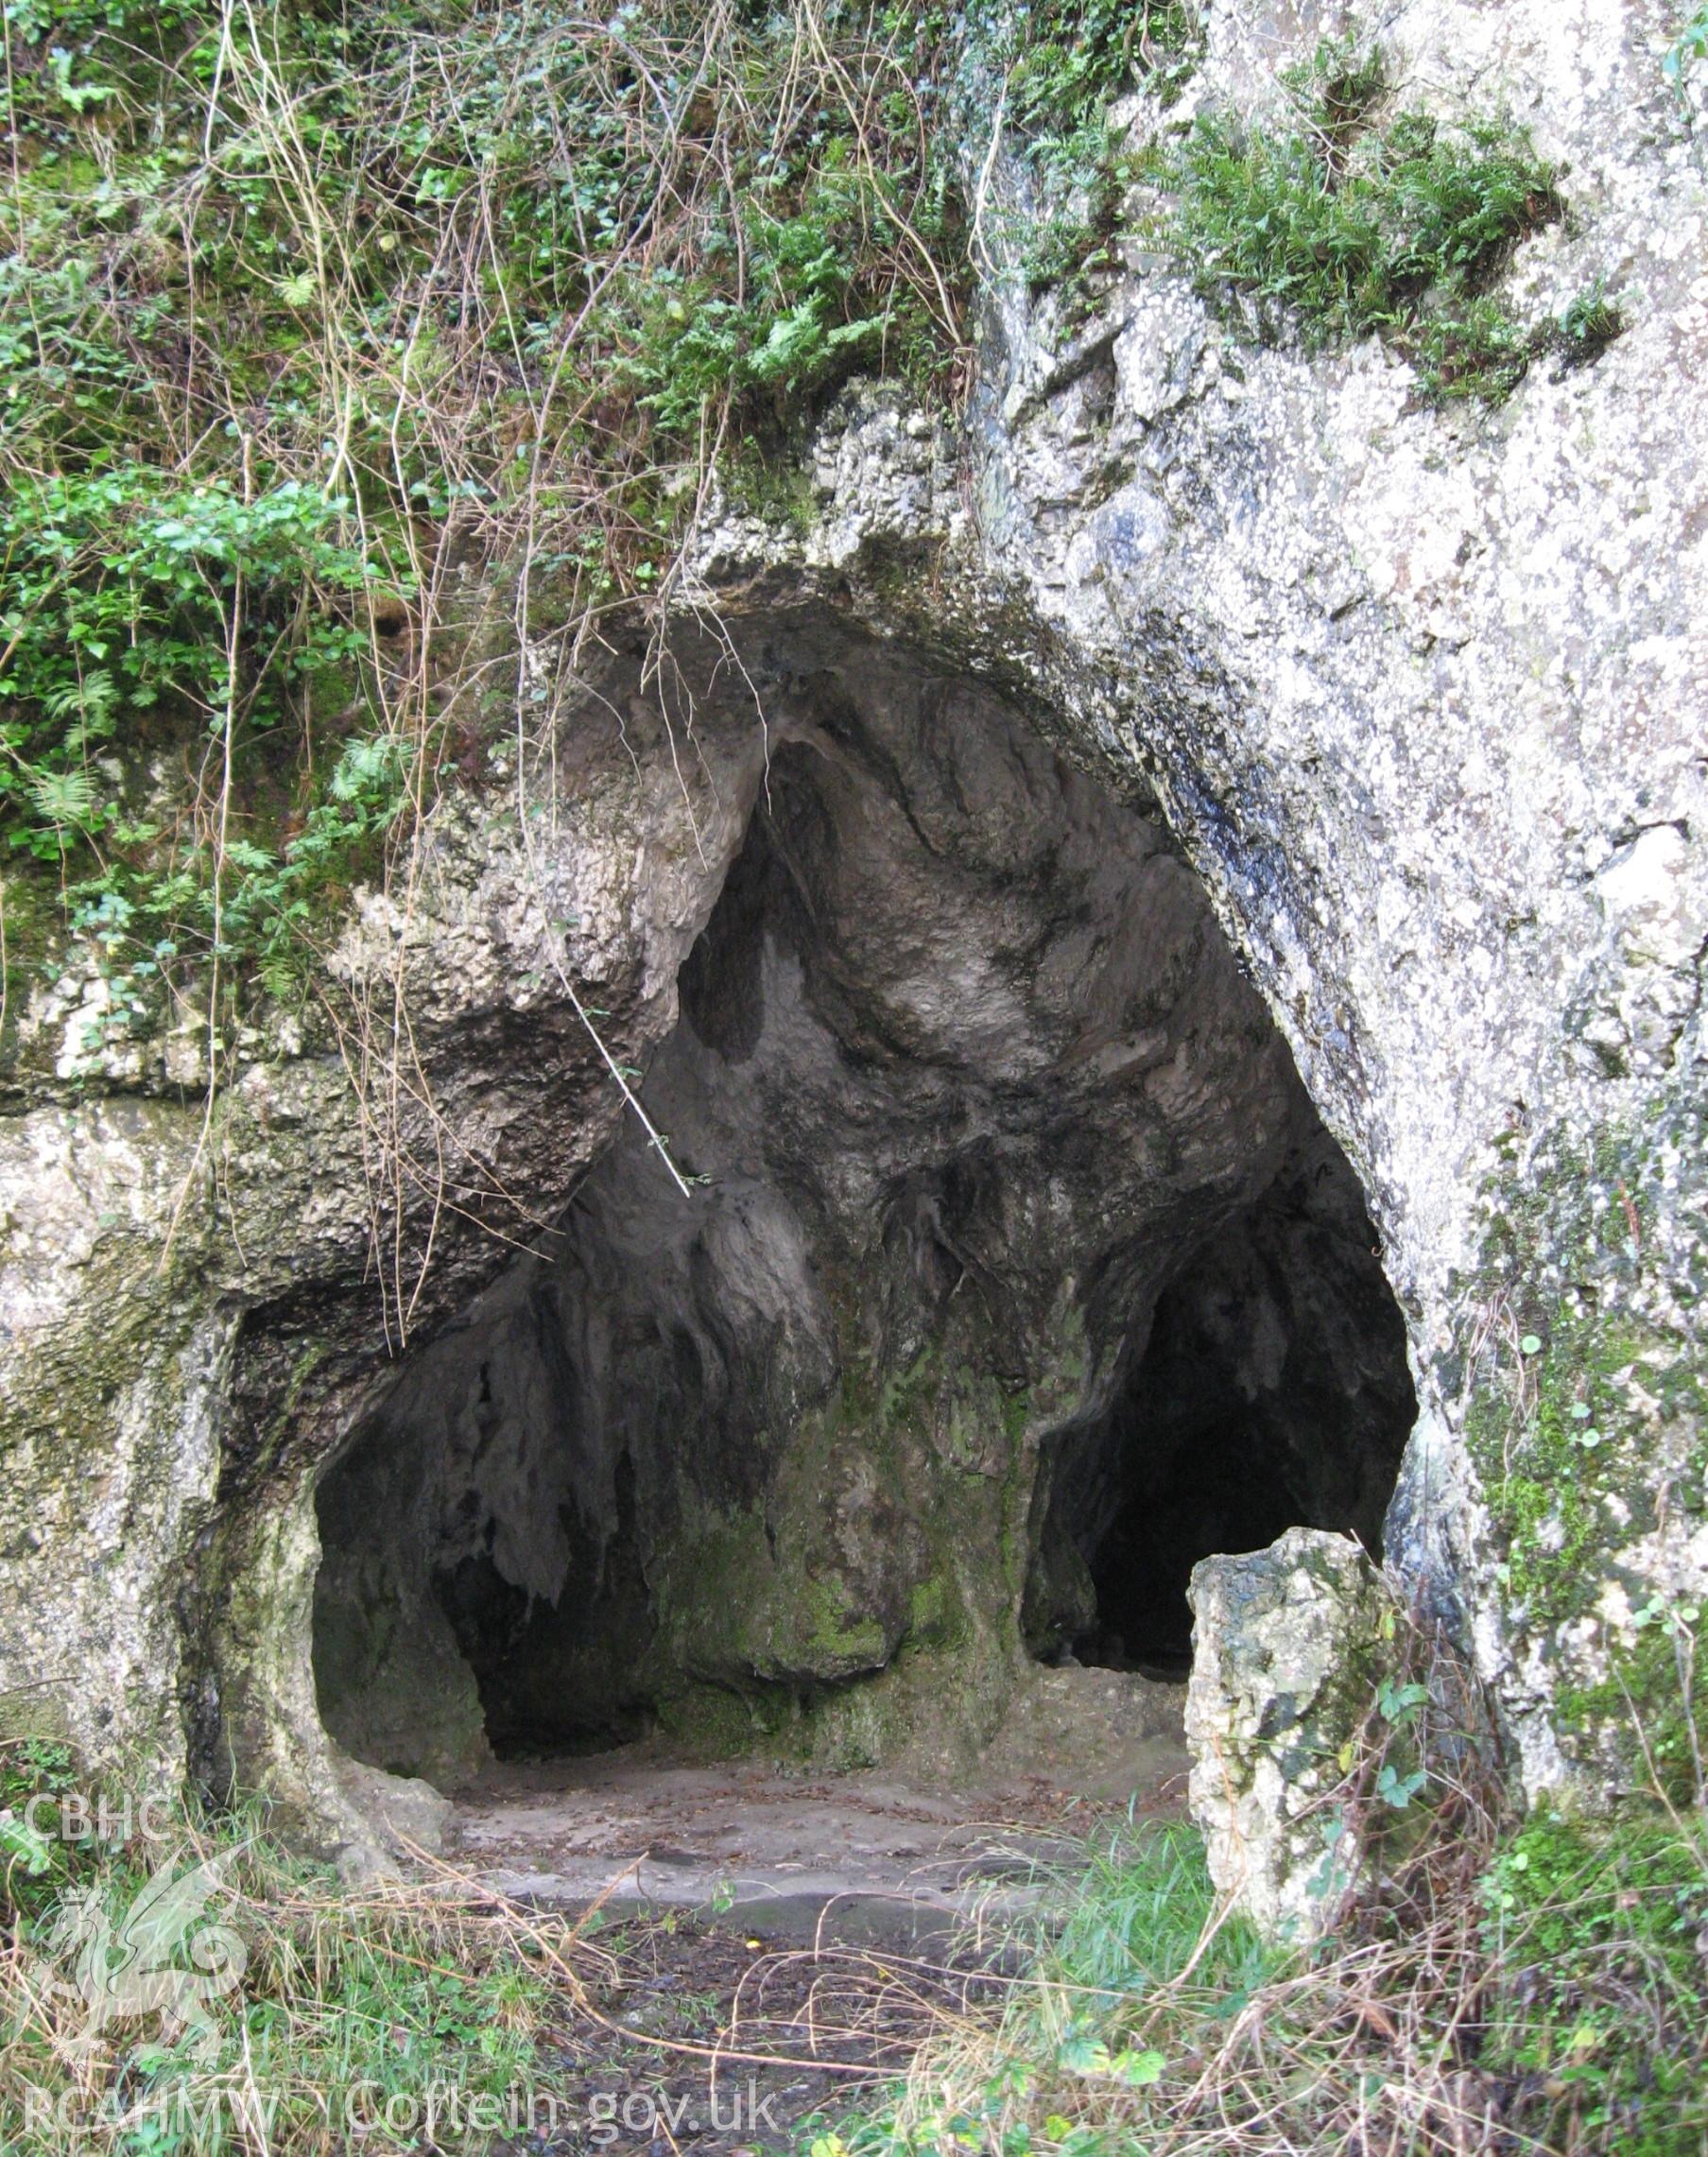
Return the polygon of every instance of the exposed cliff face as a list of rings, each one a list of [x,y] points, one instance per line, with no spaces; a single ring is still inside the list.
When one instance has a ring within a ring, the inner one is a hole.
[[[1386,12],[1380,33],[1411,94],[1441,112],[1508,109],[1566,170],[1571,217],[1523,248],[1510,274],[1513,303],[1538,320],[1602,276],[1626,308],[1629,331],[1590,369],[1536,368],[1498,415],[1441,414],[1420,402],[1410,370],[1373,342],[1329,359],[1238,349],[1168,282],[1137,273],[1069,360],[1011,307],[980,434],[983,558],[1024,592],[1108,698],[1090,723],[1146,768],[1292,1044],[1303,1076],[1365,1181],[1425,1384],[1391,1542],[1408,1579],[1457,1601],[1500,1693],[1532,1788],[1593,1759],[1615,1666],[1645,1695],[1631,1607],[1697,1594],[1708,1573],[1696,1305],[1703,1271],[1700,985],[1708,916],[1701,735],[1708,433],[1699,388],[1708,352],[1701,138],[1658,72],[1667,24],[1637,10],[1527,0],[1497,8],[1423,1]],[[1199,96],[1273,111],[1276,65],[1342,21],[1334,9],[1237,5],[1211,9]]]
[[[372,908],[338,961],[372,995],[401,943],[420,1060],[393,1081],[419,1108],[376,1130],[375,1088],[356,1102],[331,1043],[254,1070],[220,1106],[202,1169],[192,1118],[158,1110],[151,1203],[133,1192],[125,1248],[168,1258],[124,1280],[127,1308],[192,1329],[221,1304],[222,1362],[203,1379],[202,1457],[158,1448],[105,1463],[125,1505],[148,1488],[172,1493],[172,1526],[137,1534],[77,1516],[73,1428],[34,1458],[66,1503],[28,1595],[5,1604],[19,1657],[78,1741],[214,1770],[222,1746],[325,1835],[355,1830],[323,1732],[371,1764],[451,1778],[498,1744],[610,1738],[659,1718],[701,1745],[781,1738],[831,1761],[986,1742],[1028,1652],[1179,1666],[1189,1567],[1226,1539],[1308,1522],[1377,1537],[1412,1408],[1403,1337],[1355,1185],[1147,792],[1070,764],[1014,697],[771,590],[723,636],[685,631],[670,654],[681,732],[639,688],[640,646],[559,710],[555,754],[575,772],[549,830],[502,792],[440,819],[408,923]],[[99,1310],[72,1303],[38,1337],[51,1355],[77,1337],[85,1383],[143,1387]],[[92,1579],[102,1596],[92,1687],[59,1690],[52,1642],[84,1614]],[[567,997],[571,980],[615,1055],[647,1064],[640,1116],[624,1109]],[[404,1190],[378,1294],[370,1266],[368,1194],[383,1175]],[[196,1175],[217,1172],[232,1217],[211,1221]],[[72,1112],[42,1111],[35,1130],[77,1130]]]
[[[310,1668],[320,1539],[319,1682],[335,1734],[388,1765],[466,1759],[482,1732],[590,1728],[723,1695],[762,1718],[832,1705],[826,1745],[886,1743],[915,1729],[909,1674],[972,1646],[980,1664],[1147,1621],[1113,1615],[1109,1560],[1182,1511],[1167,1456],[1237,1425],[1290,1521],[1369,1528],[1406,1403],[1371,1244],[1400,1302],[1421,1405],[1388,1538],[1404,1580],[1457,1613],[1498,1694],[1529,1786],[1622,1775],[1598,1751],[1604,1709],[1650,1672],[1635,1611],[1708,1583],[1696,1307],[1703,1272],[1700,971],[1704,944],[1705,207],[1700,145],[1659,74],[1660,20],[1582,0],[1411,0],[1383,34],[1432,102],[1511,103],[1570,172],[1574,218],[1522,250],[1514,289],[1541,314],[1606,273],[1630,326],[1592,369],[1532,375],[1497,416],[1442,415],[1377,345],[1319,357],[1239,348],[1176,283],[1137,259],[1106,320],[1071,340],[1015,293],[993,306],[972,427],[953,441],[890,397],[851,396],[815,452],[816,518],[805,535],[734,517],[705,535],[696,569],[733,644],[684,626],[662,678],[638,646],[557,693],[537,653],[506,654],[543,751],[436,817],[408,909],[368,905],[336,959],[369,1031],[261,1029],[212,1114],[81,1048],[77,972],[36,1013],[43,1076],[0,1134],[7,1225],[0,1629],[8,1715],[59,1722],[97,1753],[235,1762],[336,1834],[349,1831]],[[1329,12],[1245,0],[1211,8],[1199,95],[1260,104]],[[646,1090],[681,1164],[716,1181],[682,1199],[636,1135],[570,995]],[[1214,931],[1203,892],[1369,1200],[1373,1235],[1258,1006]],[[894,1721],[835,1722],[878,1664],[893,1667]]]

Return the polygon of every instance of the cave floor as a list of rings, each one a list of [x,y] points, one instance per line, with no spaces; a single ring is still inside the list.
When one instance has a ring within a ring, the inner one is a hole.
[[[1067,1855],[1101,1818],[1129,1808],[1164,1818],[1183,1813],[1186,1762],[1182,1728],[1183,1689],[1119,1671],[1071,1667],[1029,1671],[998,1737],[976,1761],[818,1776],[762,1758],[688,1765],[653,1741],[597,1755],[496,1764],[458,1793],[448,1856],[512,1898],[574,1910],[597,1903],[606,1924],[648,1912],[698,1912],[717,1924],[784,1943],[940,1944],[975,1908],[1021,1909],[1037,1904],[1039,1867]]]
[[[589,2122],[598,2147],[627,2157],[750,2157],[799,2148],[805,2121],[838,2118],[862,2092],[903,2072],[918,2047],[968,2014],[993,2011],[1012,1960],[1006,1920],[1047,1915],[1051,1867],[1071,1867],[1087,1841],[1127,1816],[1175,1819],[1185,1814],[1184,1689],[1117,1671],[1074,1667],[1027,1671],[998,1738],[975,1761],[916,1758],[890,1770],[815,1775],[761,1758],[692,1765],[654,1741],[602,1754],[496,1764],[457,1794],[447,1856],[514,1902],[585,1913],[576,1955],[586,1987],[545,2052],[553,2097],[574,2127],[567,2140],[529,2146],[582,2150]]]

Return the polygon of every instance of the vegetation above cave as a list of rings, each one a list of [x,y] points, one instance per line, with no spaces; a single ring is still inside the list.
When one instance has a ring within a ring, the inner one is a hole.
[[[499,648],[543,651],[561,677],[622,613],[672,598],[684,543],[722,491],[775,503],[805,426],[851,373],[894,375],[948,403],[967,382],[976,222],[954,145],[993,95],[1002,139],[1031,191],[1018,261],[1034,288],[1065,284],[1070,320],[1112,276],[1132,174],[1111,108],[1138,80],[1172,99],[1197,64],[1198,14],[1186,0],[1048,0],[951,16],[842,0],[699,11],[655,0],[602,16],[557,0],[222,9],[199,0],[19,0],[5,18],[14,163],[0,273],[0,841],[10,865],[3,955],[13,1000],[62,919],[92,940],[111,993],[97,1027],[146,1032],[177,1006],[203,1011],[216,1062],[236,984],[256,975],[277,995],[307,992],[353,884],[383,877],[444,785],[479,778],[495,735],[528,742],[552,683],[492,663]],[[1266,334],[1293,319],[1316,341],[1379,331],[1408,351],[1438,395],[1504,395],[1532,352],[1488,287],[1515,240],[1560,210],[1555,178],[1519,133],[1388,116],[1381,60],[1330,45],[1292,80],[1299,128],[1272,136],[1201,118],[1171,164],[1171,236],[1207,290]],[[1593,293],[1550,334],[1566,356],[1590,356],[1619,324]]]
[[[1622,329],[1620,314],[1598,288],[1583,293],[1557,320],[1527,330],[1500,297],[1495,285],[1520,242],[1564,215],[1559,171],[1537,153],[1525,129],[1484,115],[1450,127],[1417,107],[1399,107],[1382,50],[1350,38],[1322,43],[1309,60],[1283,75],[1288,115],[1281,126],[1254,127],[1216,110],[1200,114],[1179,148],[1152,157],[1147,166],[1173,198],[1163,234],[1203,295],[1264,342],[1289,326],[1317,349],[1378,334],[1411,360],[1429,398],[1498,404],[1510,394],[1539,354],[1553,349],[1570,365],[1593,359]]]
[[[0,423],[0,835],[15,864],[35,858],[105,948],[121,1014],[213,962],[258,961],[275,989],[312,960],[318,911],[378,861],[396,820],[412,821],[483,732],[528,723],[509,683],[471,706],[445,690],[476,664],[454,599],[481,572],[505,573],[513,636],[595,638],[614,609],[668,587],[683,537],[706,509],[709,475],[775,445],[855,367],[952,391],[965,343],[959,200],[940,147],[939,54],[906,11],[806,3],[777,12],[651,2],[605,16],[566,5],[221,9],[190,1],[22,0],[5,18],[15,159],[0,281],[0,343],[9,379]]]
[[[338,901],[496,730],[533,727],[527,677],[457,699],[491,656],[458,609],[477,583],[500,594],[509,650],[576,652],[621,610],[668,588],[717,463],[789,445],[851,369],[898,372],[946,399],[960,383],[968,288],[958,187],[943,152],[936,24],[886,16],[623,13],[600,22],[551,11],[15,5],[6,18],[16,142],[0,327],[6,352],[2,836],[33,879],[105,948],[124,1010],[213,965],[299,984]],[[1320,1960],[1272,1964],[1216,1914],[1189,1836],[1161,1836],[1095,1870],[1062,1937],[1043,1941],[1016,2021],[973,2031],[974,2061],[921,2069],[917,2113],[870,2129],[877,2148],[1075,2153],[1176,2133],[1196,2100],[1213,2148],[1352,2143],[1378,2108],[1396,2146],[1444,2144],[1465,2126],[1575,2149],[1699,2148],[1704,1904],[1696,1603],[1652,1597],[1635,1613],[1640,1650],[1561,1707],[1566,1736],[1644,1756],[1655,1800],[1639,1829],[1466,1818],[1463,1732],[1447,1728],[1435,1768],[1372,1748],[1343,1762],[1345,1800],[1409,1821],[1427,1800],[1442,1825]],[[1507,130],[1387,117],[1357,55],[1301,138],[1206,122],[1177,169],[1182,234],[1214,215],[1213,296],[1261,336],[1389,337],[1441,396],[1502,396],[1534,349],[1493,290],[1508,250],[1557,207],[1554,177]],[[283,2085],[293,2108],[271,2148],[310,2148],[353,2074],[420,2091],[449,2069],[494,2083],[528,2066],[568,1942],[525,1915],[485,1934],[415,1910],[368,1912],[269,1854],[237,1876],[255,1959],[221,2027],[218,2070],[242,2091]],[[1632,1372],[1681,1423],[1701,1404],[1677,1334],[1640,1332],[1590,1307],[1591,1267],[1538,1287],[1531,1234],[1504,1266],[1503,1393],[1472,1426],[1510,1598],[1542,1637],[1590,1618],[1586,1564],[1615,1508],[1645,1532],[1664,1501],[1700,1510],[1700,1444],[1655,1490]],[[73,1886],[130,1906],[150,1853],[68,1855],[31,1834],[27,1802],[78,1771],[57,1749],[10,1747],[0,1797],[9,2136],[43,2085],[137,2100],[195,2079],[189,2049],[127,2039],[92,2062],[74,1998],[44,1976]],[[1005,69],[1009,106],[1044,199],[1089,200],[1079,229],[1107,241],[1121,212],[1108,101],[1169,44],[1180,12],[1141,7],[1051,20]],[[800,1604],[814,1650],[858,1661],[871,1640],[822,1594]],[[1589,293],[1557,332],[1586,357],[1618,324]],[[1641,1261],[1643,1188],[1609,1178],[1631,1248]],[[906,1620],[920,1634],[944,1622],[933,1575]],[[249,1825],[190,1814],[181,1834],[245,1838]]]

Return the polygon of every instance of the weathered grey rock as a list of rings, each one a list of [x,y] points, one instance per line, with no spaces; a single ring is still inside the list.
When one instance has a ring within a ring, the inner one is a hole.
[[[1508,107],[1565,166],[1573,217],[1519,251],[1512,289],[1538,319],[1604,274],[1630,326],[1592,368],[1536,369],[1499,414],[1434,411],[1392,353],[1248,350],[1139,250],[1103,320],[1068,343],[1016,283],[993,298],[966,434],[937,429],[895,393],[852,392],[813,455],[819,522],[805,537],[733,515],[708,531],[689,595],[738,624],[742,680],[678,624],[687,693],[663,700],[637,634],[593,682],[565,681],[494,632],[492,669],[537,721],[539,765],[494,758],[483,791],[435,812],[406,892],[365,894],[336,958],[350,1032],[262,1015],[203,1126],[195,1038],[169,1032],[145,1050],[112,1032],[92,947],[26,1012],[0,1139],[0,1694],[5,1710],[166,1774],[232,1759],[341,1842],[352,1832],[311,1671],[318,1483],[386,1410],[401,1354],[497,1315],[478,1301],[561,1221],[589,1168],[612,1199],[644,1163],[607,1150],[626,1111],[568,993],[593,1004],[615,1061],[658,1073],[676,1113],[684,1067],[716,1044],[677,1038],[678,981],[763,799],[767,727],[799,712],[802,620],[871,640],[935,682],[998,701],[1143,820],[1160,803],[1171,873],[1191,868],[1369,1200],[1382,1267],[1401,1304],[1421,1407],[1387,1538],[1400,1578],[1467,1636],[1499,1700],[1525,1787],[1613,1794],[1643,1772],[1615,1733],[1627,1682],[1657,1718],[1678,1708],[1636,1613],[1708,1587],[1699,1300],[1708,1280],[1702,1126],[1708,645],[1708,206],[1699,116],[1660,75],[1667,21],[1600,0],[1402,0],[1381,22],[1404,78],[1440,111]],[[1340,11],[1266,0],[1215,0],[1198,95],[1255,108]],[[932,1056],[967,1011],[903,966],[878,993],[854,966],[841,1014],[863,1044]],[[1100,1427],[1149,1318],[1052,1346],[1044,1435]],[[1071,1633],[1088,1584],[1049,1525],[1055,1498],[1083,1525],[1105,1501],[1096,1476],[1050,1475],[1024,1519],[1040,1625]],[[1033,1295],[1058,1228],[1062,1268],[1119,1247],[1038,1172],[1007,1229]],[[835,1662],[906,1647],[897,1585],[854,1535],[830,1570],[871,1597]],[[959,1409],[931,1420],[945,1475],[1011,1463],[975,1355]],[[1221,1328],[1226,1365],[1259,1386],[1301,1305],[1263,1283],[1247,1342]],[[808,1686],[831,1677],[824,1641],[785,1641],[756,1617],[739,1672]],[[699,1341],[750,1342],[690,1266],[691,1239],[658,1255]],[[1061,1014],[1015,1053],[1040,1093],[1055,1082]],[[1217,1342],[1214,1297],[1181,1285],[1181,1339]],[[825,1377],[818,1323],[798,1324],[790,1383]],[[1206,1082],[1191,1037],[1168,1045],[1186,1113]],[[784,1127],[771,1100],[754,1174],[775,1195]],[[1250,1156],[1179,1191],[1195,1207],[1255,1173]],[[435,1491],[398,1468],[397,1501],[445,1529]],[[754,1130],[703,1094],[687,1110],[750,1148]],[[544,1532],[503,1560],[537,1601]],[[1034,1358],[1055,1320],[1034,1297],[1013,1332]],[[401,975],[416,1023],[400,1054],[385,1015]],[[1014,992],[1036,954],[977,943]],[[876,1220],[840,1183],[820,1217]],[[1058,1314],[1068,1332],[1095,1308],[1081,1279]],[[462,1678],[450,1731],[459,1757],[473,1725]],[[1354,1398],[1355,1357],[1336,1355],[1339,1399]],[[852,888],[835,898],[839,932],[866,905]],[[791,1318],[812,1301],[767,1273]],[[447,1448],[472,1427],[446,1400]]]
[[[1193,1757],[1189,1789],[1193,1818],[1204,1835],[1211,1877],[1269,1936],[1300,1945],[1331,1928],[1365,1872],[1366,1855],[1355,1822],[1329,1798],[1344,1778],[1343,1752],[1360,1734],[1382,1665],[1381,1621],[1393,1605],[1380,1576],[1359,1545],[1347,1537],[1296,1527],[1262,1552],[1208,1558],[1194,1569],[1190,1593],[1195,1618],[1195,1658],[1186,1700],[1186,1734]]]
[[[377,1830],[379,1838],[405,1858],[437,1855],[441,1849],[452,1811],[451,1803],[430,1784],[421,1779],[393,1776],[352,1759],[339,1764],[337,1780],[360,1818]],[[350,1867],[360,1868],[369,1861],[369,1837],[350,1846]]]
[[[1677,23],[1592,0],[1408,0],[1374,14],[1260,0],[1213,0],[1194,100],[1274,112],[1279,71],[1348,25],[1379,33],[1408,96],[1441,113],[1506,112],[1563,167],[1570,216],[1519,250],[1510,292],[1536,322],[1604,277],[1630,327],[1592,368],[1537,366],[1500,413],[1432,410],[1406,365],[1374,341],[1332,355],[1244,346],[1143,251],[1068,368],[1049,316],[1011,290],[992,331],[976,449],[980,572],[1032,607],[1079,671],[1070,700],[1083,729],[1147,770],[1371,1197],[1388,1273],[1406,1309],[1423,1413],[1389,1528],[1390,1553],[1415,1589],[1457,1614],[1500,1698],[1524,1785],[1603,1796],[1646,1772],[1611,1736],[1626,1682],[1656,1719],[1681,1708],[1629,1620],[1651,1597],[1697,1597],[1708,1578],[1697,1490],[1707,1465],[1697,1309],[1708,1258],[1703,1186],[1701,984],[1708,889],[1701,721],[1708,673],[1708,248],[1701,70],[1681,100],[1659,65]],[[1590,1453],[1557,1438],[1578,1406],[1607,1442]],[[1165,129],[1172,116],[1136,100],[1137,133]]]
[[[742,652],[750,676],[773,668],[766,790],[680,985],[681,1019],[649,1063],[642,1100],[680,1165],[707,1183],[684,1194],[633,1120],[580,1184],[571,1213],[423,1355],[320,1486],[316,1652],[321,1711],[339,1742],[370,1758],[441,1776],[476,1764],[485,1735],[563,1742],[625,1734],[656,1715],[683,1734],[801,1744],[829,1762],[982,1745],[1012,1681],[1020,1624],[1045,1653],[1093,1628],[1047,1578],[1167,1483],[1206,1420],[1251,1428],[1255,1449],[1285,1456],[1298,1505],[1376,1536],[1410,1412],[1398,1322],[1370,1255],[1363,1209],[1157,821],[1063,765],[1019,712],[827,622],[802,619]],[[1190,1255],[1210,1319],[1239,1337],[1201,1360],[1228,1371],[1228,1400],[1129,1398],[1160,1343],[1146,1328]],[[1260,1419],[1292,1406],[1309,1428],[1258,1439]]]
[[[449,1780],[481,1761],[490,1728],[563,1741],[660,1717],[699,1744],[785,1743],[827,1762],[972,1751],[992,1735],[1025,1648],[1052,1652],[1083,1626],[1053,1586],[1135,1501],[1131,1390],[1169,1285],[1229,1389],[1216,1418],[1268,1417],[1271,1489],[1374,1535],[1411,1408],[1401,1341],[1355,1189],[1144,789],[1113,789],[1061,758],[1024,706],[923,650],[849,626],[797,572],[716,637],[683,630],[672,650],[696,744],[678,779],[668,714],[640,697],[641,641],[557,707],[555,751],[578,779],[524,842],[507,799],[447,802],[426,828],[409,906],[364,893],[333,962],[356,1011],[405,983],[416,1058],[357,1092],[323,1040],[282,1056],[266,1033],[209,1122],[145,1096],[130,1153],[84,1110],[34,1112],[82,1172],[128,1179],[122,1263],[96,1273],[101,1236],[63,1240],[71,1211],[18,1213],[19,1237],[45,1238],[55,1299],[14,1302],[13,1428],[39,1427],[11,1492],[42,1531],[0,1547],[0,1620],[13,1670],[85,1752],[214,1769],[227,1759],[330,1848],[355,1842],[374,1788],[342,1771],[340,1747],[381,1769]],[[107,1388],[160,1387],[177,1334],[218,1320],[196,1417],[135,1419],[150,1448],[116,1446]],[[613,1086],[571,993],[631,1068],[685,1188]],[[1175,1361],[1147,1470],[1165,1483],[1195,1435]],[[118,1531],[77,1502],[94,1475],[121,1479]]]

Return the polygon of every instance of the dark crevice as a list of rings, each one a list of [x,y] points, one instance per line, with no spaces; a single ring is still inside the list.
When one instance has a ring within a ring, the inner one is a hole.
[[[1320,1131],[1292,1156],[1275,1184],[1251,1210],[1196,1254],[1160,1293],[1111,1409],[1099,1420],[1061,1434],[1048,1497],[1090,1591],[1056,1626],[1056,1641],[1078,1661],[1180,1678],[1191,1661],[1191,1614],[1185,1596],[1193,1565],[1212,1554],[1261,1549],[1296,1524],[1350,1533],[1379,1557],[1382,1523],[1415,1412],[1402,1319],[1382,1272],[1356,1182],[1328,1135]]]

